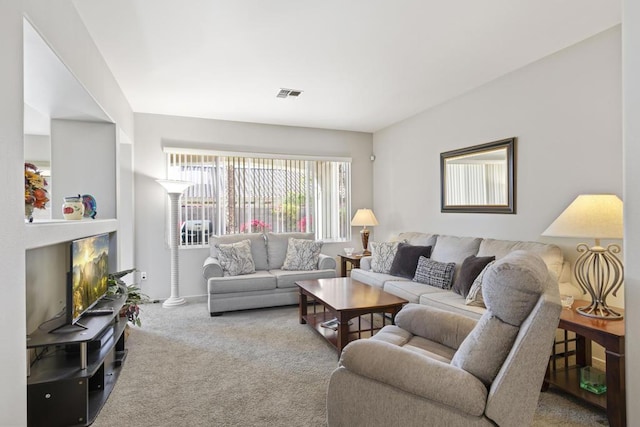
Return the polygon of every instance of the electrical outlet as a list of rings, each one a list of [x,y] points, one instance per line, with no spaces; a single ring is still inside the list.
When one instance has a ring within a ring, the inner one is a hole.
[[[147,280],[147,272],[143,272],[145,271],[141,272],[140,271],[140,276],[141,280]]]

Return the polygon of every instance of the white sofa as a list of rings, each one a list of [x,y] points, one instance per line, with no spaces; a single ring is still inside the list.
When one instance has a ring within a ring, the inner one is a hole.
[[[496,260],[516,250],[524,250],[534,253],[543,259],[549,270],[559,283],[559,292],[577,297],[581,296],[580,290],[570,282],[570,264],[565,261],[561,249],[556,245],[537,242],[532,242],[501,240],[475,237],[463,237],[413,232],[399,233],[397,240],[420,246],[432,246],[430,259],[444,263],[455,262],[456,266],[454,281],[463,261],[470,255],[481,256],[495,256]],[[486,309],[482,307],[467,305],[464,297],[450,290],[445,290],[413,281],[409,279],[371,271],[371,256],[361,258],[359,269],[353,269],[351,273],[352,279],[374,286],[382,288],[388,292],[406,299],[410,302],[417,303],[461,314],[474,319],[479,319]]]
[[[289,238],[314,240],[314,233],[270,233],[258,233],[215,236],[210,237],[210,256],[204,261],[203,276],[207,282],[208,294],[208,305],[211,316],[221,315],[222,312],[266,307],[298,304],[298,289],[295,282],[299,280],[327,278],[336,277],[336,260],[328,255],[320,254],[316,270],[282,270],[287,252]],[[233,276],[225,275],[219,260],[216,245],[223,244],[236,243],[246,239],[250,240],[252,257],[255,265],[255,273]]]

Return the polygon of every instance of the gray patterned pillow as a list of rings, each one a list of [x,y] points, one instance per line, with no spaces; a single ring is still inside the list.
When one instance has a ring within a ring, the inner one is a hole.
[[[370,242],[372,256],[371,263],[371,268],[373,272],[380,273],[389,274],[398,248],[399,242],[385,242],[381,243],[375,242]]]
[[[318,265],[319,256],[323,243],[324,242],[305,239],[288,238],[288,242],[287,253],[281,270],[294,270],[301,271],[316,270]]]
[[[255,273],[255,266],[251,252],[251,241],[248,239],[233,243],[216,245],[218,252],[218,257],[225,276],[234,276],[246,274]]]
[[[482,282],[485,272],[495,263],[495,259],[485,266],[485,267],[476,278],[473,283],[465,300],[465,304],[470,306],[474,306],[486,308],[484,302],[482,291]]]
[[[443,263],[421,256],[418,261],[418,263],[413,281],[422,283],[442,289],[450,289],[452,284],[456,264],[452,262],[450,263]]]

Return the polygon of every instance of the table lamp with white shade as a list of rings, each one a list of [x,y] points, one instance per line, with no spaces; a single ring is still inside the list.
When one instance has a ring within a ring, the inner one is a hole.
[[[363,228],[360,232],[362,241],[363,249],[363,255],[369,255],[372,253],[368,249],[369,229],[368,231],[367,226],[375,226],[379,224],[374,214],[371,209],[358,209],[351,222],[351,226],[363,226]]]
[[[178,242],[179,226],[178,221],[179,199],[184,190],[193,184],[192,182],[175,180],[156,180],[166,191],[170,200],[170,212],[169,223],[170,225],[169,242],[171,257],[171,294],[169,298],[162,303],[164,308],[172,307],[184,304],[185,300],[179,296],[179,257]]]
[[[591,298],[591,302],[588,306],[576,308],[577,312],[586,316],[604,319],[622,319],[623,315],[607,305],[606,300],[610,294],[615,296],[623,282],[623,266],[617,255],[621,249],[618,244],[610,244],[605,248],[600,245],[600,239],[623,239],[623,203],[616,195],[606,194],[588,194],[578,196],[541,235],[546,236],[581,238],[595,238],[595,245],[591,247],[585,243],[577,244],[577,251],[581,253],[574,266],[574,272],[577,281],[584,293],[588,293]]]

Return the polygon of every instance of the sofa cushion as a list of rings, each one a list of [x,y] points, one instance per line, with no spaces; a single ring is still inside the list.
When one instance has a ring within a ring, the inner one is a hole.
[[[267,249],[264,235],[261,233],[247,233],[249,234],[217,235],[210,237],[210,253],[212,258],[218,258],[218,250],[216,247],[217,244],[224,244],[235,243],[248,238],[251,242],[251,254],[256,270],[268,270],[267,257]]]
[[[401,241],[398,245],[390,270],[390,274],[396,276],[412,279],[415,275],[415,273],[420,255],[428,258],[430,257],[432,246],[415,246]]]
[[[495,256],[478,257],[471,255],[463,261],[457,277],[452,288],[453,291],[464,297],[466,297],[474,281],[486,266],[486,265],[495,260]]]
[[[258,271],[255,273],[238,276],[230,276],[210,278],[207,282],[209,294],[217,294],[243,292],[258,291],[272,290],[276,288],[276,278],[267,271]]]
[[[276,233],[270,232],[266,234],[268,267],[266,269],[272,270],[273,269],[280,269],[283,265],[286,257],[288,246],[288,242],[289,238],[312,240],[316,239],[314,233],[301,233],[297,232],[285,233]]]
[[[351,271],[351,279],[361,282],[374,287],[383,288],[386,282],[391,281],[406,280],[408,281],[410,279],[402,279],[395,276],[389,275],[391,274],[375,273],[371,270],[359,269],[356,268]]]
[[[332,278],[336,277],[336,272],[333,268],[332,270],[318,270],[306,271],[284,270],[270,270],[270,272],[276,279],[276,287],[280,289],[283,288],[296,288],[296,281],[317,279],[328,278]]]
[[[384,283],[383,289],[384,291],[405,299],[412,303],[418,303],[421,295],[429,293],[449,293],[448,291],[421,283],[407,280],[389,280]]]
[[[284,270],[293,270],[297,271],[306,270],[313,270],[317,269],[319,256],[323,243],[319,241],[303,239],[289,238],[287,252],[282,268]]]
[[[419,259],[415,274],[413,281],[422,283],[442,289],[450,289],[451,286],[456,265],[452,262],[448,263],[444,263],[432,260],[423,256],[422,255]]]
[[[482,240],[481,238],[451,236],[439,235],[437,238],[436,245],[432,248],[431,259],[436,261],[448,263],[452,262],[456,263],[456,270],[454,274],[454,282],[457,277],[458,272],[464,260],[471,255],[477,255],[480,244]]]
[[[238,242],[225,244],[221,243],[216,245],[219,259],[221,265],[225,276],[235,276],[253,273],[255,272],[255,265],[252,258],[251,251],[251,242],[249,239],[245,239]]]
[[[399,242],[371,242],[370,244],[372,256],[371,267],[373,272],[379,273],[390,274],[391,267],[396,253]]]

